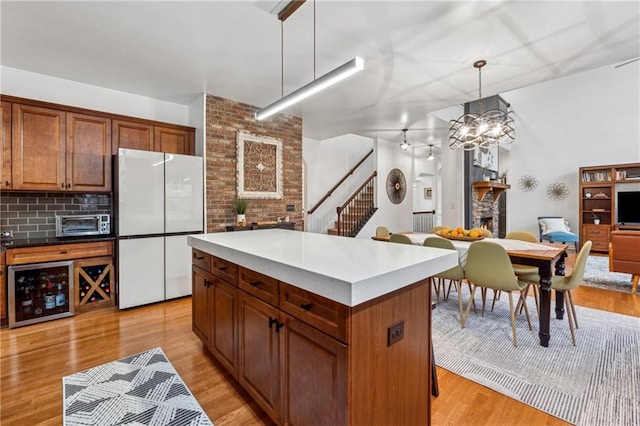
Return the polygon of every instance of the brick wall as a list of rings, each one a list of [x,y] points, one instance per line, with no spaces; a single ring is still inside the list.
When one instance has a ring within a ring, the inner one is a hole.
[[[66,214],[112,214],[112,203],[111,194],[88,194],[54,193],[6,192],[1,192],[0,197],[0,231],[13,230],[14,239],[55,237],[55,216]]]
[[[245,131],[261,136],[266,136],[282,140],[283,144],[283,199],[251,199],[247,201],[246,223],[274,221],[279,217],[289,216],[290,220],[296,223],[296,229],[303,230],[302,202],[303,198],[302,178],[302,119],[291,115],[277,114],[263,121],[255,120],[254,115],[258,108],[250,105],[214,96],[207,95],[206,104],[206,175],[207,211],[206,232],[224,231],[226,225],[231,225],[235,223],[234,201],[237,193],[236,174],[236,140],[238,131]],[[286,205],[294,205],[294,211],[287,212]]]

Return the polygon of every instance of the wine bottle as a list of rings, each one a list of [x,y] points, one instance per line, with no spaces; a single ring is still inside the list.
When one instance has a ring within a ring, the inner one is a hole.
[[[55,298],[55,305],[58,307],[64,306],[66,302],[66,297],[63,291],[62,287],[62,283],[58,283],[58,291]]]
[[[44,306],[46,310],[54,309],[56,305],[56,297],[53,291],[53,286],[51,282],[52,281],[48,281],[47,286],[47,290],[44,295],[43,297],[44,301]]]

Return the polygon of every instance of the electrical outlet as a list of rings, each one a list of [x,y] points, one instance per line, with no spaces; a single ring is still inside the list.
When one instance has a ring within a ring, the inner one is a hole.
[[[395,343],[403,339],[404,335],[404,320],[403,320],[393,325],[388,327],[388,347]]]
[[[5,230],[0,232],[0,236],[4,238],[13,238],[13,230]]]
[[[286,211],[291,212],[295,211],[295,206],[293,205],[287,205]]]

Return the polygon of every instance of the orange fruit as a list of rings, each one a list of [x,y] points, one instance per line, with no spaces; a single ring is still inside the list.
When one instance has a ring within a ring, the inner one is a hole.
[[[464,234],[464,228],[462,227],[458,227],[456,230],[457,233],[460,234]]]

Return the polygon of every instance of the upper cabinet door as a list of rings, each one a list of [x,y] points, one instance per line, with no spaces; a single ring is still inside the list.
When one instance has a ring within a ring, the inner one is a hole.
[[[178,154],[192,155],[194,152],[194,132],[178,129],[156,126],[154,128],[154,151]]]
[[[77,191],[96,191],[107,192],[111,191],[111,164],[111,120],[107,118],[73,113],[67,113],[67,157],[67,181],[70,185],[70,190]]]
[[[17,104],[13,104],[12,115],[12,166],[13,190],[62,190],[66,189],[65,172],[65,126],[66,113],[63,111],[46,108]]]
[[[118,148],[126,148],[139,150],[154,151],[154,141],[153,126],[138,122],[118,120],[113,120],[113,136],[112,153],[117,156],[118,152]]]
[[[11,104],[3,101],[0,105],[0,117],[2,120],[0,126],[0,180],[0,189],[12,189],[12,169],[11,164],[12,160],[11,155],[12,150],[11,143]]]

